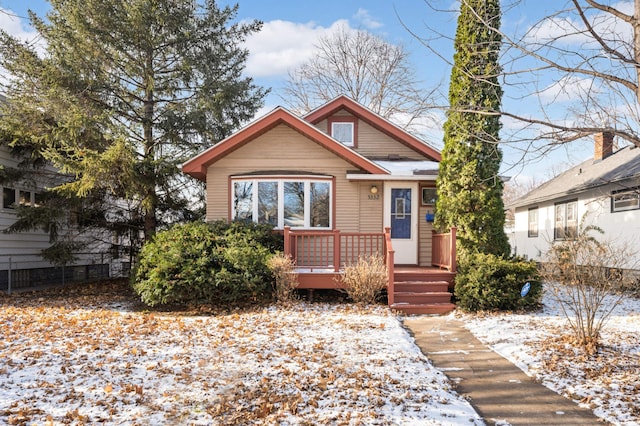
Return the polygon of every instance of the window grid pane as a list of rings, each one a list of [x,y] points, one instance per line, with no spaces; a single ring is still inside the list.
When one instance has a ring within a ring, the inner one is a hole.
[[[337,122],[339,123],[332,123],[332,137],[345,145],[349,146],[353,146],[353,131],[354,127],[353,123]]]
[[[258,223],[268,223],[274,226],[278,226],[278,182],[258,182]]]
[[[250,221],[253,220],[253,181],[240,181],[238,182],[234,182],[234,220]]]
[[[613,195],[613,210],[614,212],[638,209],[640,208],[640,195],[636,192],[626,192]]]
[[[330,184],[327,182],[311,182],[310,187],[310,227],[323,227],[325,228],[329,227],[330,221]]]
[[[304,203],[305,199],[304,186],[304,182],[284,182],[284,225],[294,227],[305,227]]]
[[[530,209],[528,212],[528,237],[537,237],[538,235],[538,209],[536,208],[534,209]]]
[[[3,208],[14,208],[14,204],[16,203],[16,198],[15,189],[11,188],[4,187],[3,190]]]

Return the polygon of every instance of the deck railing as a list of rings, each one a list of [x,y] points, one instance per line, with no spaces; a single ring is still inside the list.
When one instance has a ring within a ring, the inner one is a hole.
[[[295,261],[298,268],[315,269],[331,269],[338,273],[343,265],[357,262],[360,256],[368,256],[376,254],[385,255],[386,246],[384,233],[356,233],[340,232],[339,230],[327,231],[300,230],[293,231],[288,227],[284,227],[284,246],[285,254],[291,255]]]
[[[434,231],[432,241],[432,265],[447,269],[451,272],[456,272],[456,228],[452,227],[449,233],[445,233],[439,234]]]

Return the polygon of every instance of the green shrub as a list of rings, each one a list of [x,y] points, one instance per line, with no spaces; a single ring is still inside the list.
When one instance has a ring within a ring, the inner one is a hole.
[[[538,308],[542,294],[542,285],[535,262],[526,261],[518,258],[508,259],[494,255],[477,253],[467,255],[459,259],[459,271],[456,279],[455,294],[458,306],[467,311],[494,310],[509,310]],[[521,297],[521,289],[527,281],[531,286],[529,293],[525,296]]]
[[[145,304],[152,306],[174,303],[196,303],[225,304],[263,299],[269,297],[273,278],[266,264],[272,250],[282,245],[269,227],[248,223],[228,223],[221,221],[208,224],[200,223],[177,225],[166,231],[158,232],[152,241],[145,244],[140,253],[138,262],[132,276],[132,286]]]
[[[386,266],[383,257],[379,255],[372,255],[365,257],[360,257],[357,263],[350,265],[346,265],[340,276],[340,280],[344,286],[344,289],[350,299],[359,304],[371,304],[375,302],[377,297],[382,290],[386,288],[388,281],[388,275]]]

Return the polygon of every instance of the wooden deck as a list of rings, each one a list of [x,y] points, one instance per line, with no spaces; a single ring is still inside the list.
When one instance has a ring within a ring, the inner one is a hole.
[[[447,234],[434,234],[432,244],[432,266],[426,267],[394,265],[394,251],[391,244],[390,230],[386,229],[384,233],[342,233],[338,230],[330,231],[294,231],[284,228],[285,252],[293,258],[297,266],[299,289],[339,289],[344,287],[339,279],[341,270],[345,264],[356,262],[360,256],[379,254],[384,257],[389,274],[387,289],[389,307],[410,314],[439,314],[449,312],[455,308],[451,301],[456,272],[455,227]]]

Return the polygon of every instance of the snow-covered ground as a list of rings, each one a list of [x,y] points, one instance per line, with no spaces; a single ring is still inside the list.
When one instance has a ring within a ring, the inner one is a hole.
[[[80,294],[76,296],[43,297],[31,296],[0,297],[0,424],[204,424],[211,425],[254,424],[312,425],[320,424],[353,425],[483,425],[483,421],[466,401],[451,390],[451,385],[443,374],[431,366],[397,319],[383,306],[360,308],[350,305],[296,303],[288,307],[274,307],[220,315],[173,315],[132,310],[129,302],[97,295]]]
[[[95,288],[0,297],[0,424],[173,424],[392,425],[480,425],[484,423],[465,400],[458,396],[445,376],[429,364],[399,321],[385,306],[362,308],[347,304],[298,303],[229,313],[203,313],[195,311],[179,314],[144,311],[117,287],[106,293]],[[640,425],[640,300],[627,298],[614,313],[603,334],[604,348],[597,356],[587,357],[566,344],[567,325],[554,300],[544,297],[545,310],[530,314],[450,314],[465,321],[472,333],[546,385],[588,407],[611,423],[625,426]]]
[[[550,388],[592,410],[598,416],[615,425],[634,426],[640,425],[640,299],[628,297],[622,298],[604,327],[602,334],[603,346],[596,355],[590,356],[568,344],[572,333],[556,299],[547,291],[543,298],[544,310],[529,314],[515,314],[505,313],[477,315],[455,313],[451,314],[465,322],[469,330],[480,340],[487,344],[494,350],[517,365],[526,373]],[[618,298],[608,298],[606,306]]]

